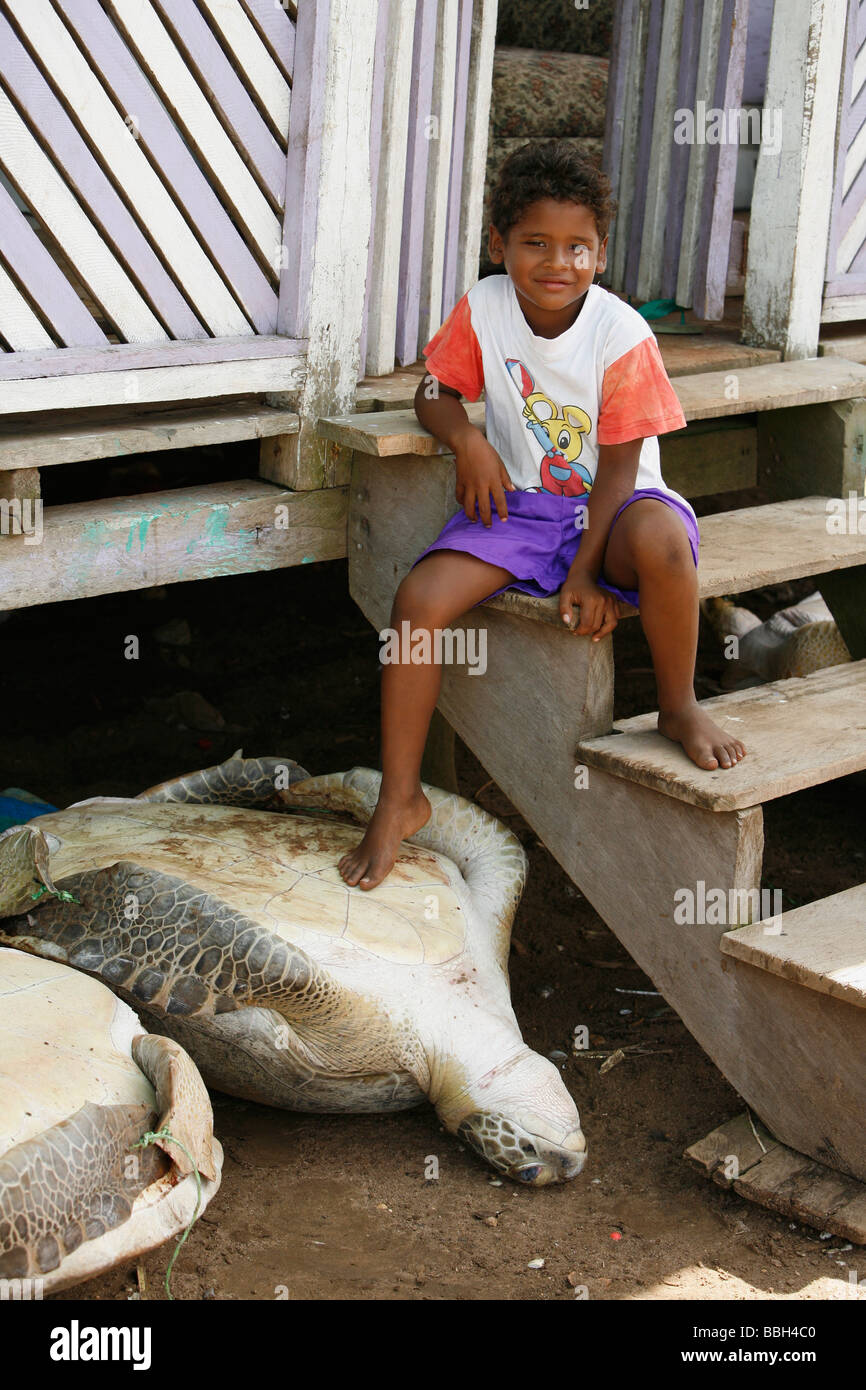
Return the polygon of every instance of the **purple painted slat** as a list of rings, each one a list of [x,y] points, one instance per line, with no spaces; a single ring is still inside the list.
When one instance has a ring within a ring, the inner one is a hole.
[[[371,187],[371,232],[369,240],[365,296],[360,343],[360,365],[361,379],[365,374],[365,367],[373,261],[376,249],[375,242],[376,219],[381,157],[382,124],[383,120],[389,15],[388,0],[377,0],[378,7],[375,43],[373,84],[370,129],[369,156]]]
[[[855,19],[856,51],[860,51],[859,50],[866,39],[866,2],[860,0]]]
[[[608,72],[608,83],[606,95],[605,124],[602,160],[602,168],[610,180],[615,195],[619,184],[623,137],[623,116],[627,74],[634,32],[635,13],[637,0],[621,0],[614,8],[614,22]]]
[[[277,314],[277,296],[162,103],[128,47],[102,8],[85,0],[56,0],[56,5],[82,41],[90,62],[124,111],[136,113],[141,142],[166,185],[184,209],[199,238],[258,333],[273,333]],[[169,257],[172,248],[164,248]]]
[[[295,46],[295,25],[284,7],[275,0],[241,0],[242,5],[256,28],[274,60],[287,80],[291,83],[293,74]]]
[[[626,82],[633,44],[638,0],[619,0],[614,9],[614,21],[606,97],[605,126],[602,155],[602,168],[609,178],[615,199],[619,197],[623,143]],[[610,264],[618,223],[627,236],[627,220],[614,215],[609,232],[608,259]],[[609,284],[610,268],[602,276],[602,283]]]
[[[306,350],[306,341],[270,335],[250,335],[149,344],[114,344],[106,341],[86,347],[26,350],[10,354],[0,362],[0,380],[24,380],[167,366],[195,365],[211,362],[225,362],[301,355]]]
[[[696,315],[710,320],[717,320],[723,317],[729,255],[738,147],[737,143],[727,142],[709,146],[701,214],[701,234],[697,251],[693,300]],[[713,105],[728,112],[741,106],[748,22],[749,0],[726,0],[721,25],[719,59]]]
[[[866,162],[858,171],[847,192],[836,207],[834,202],[834,218],[832,230],[835,238],[834,249],[844,237],[861,209],[866,195]],[[828,273],[831,264],[828,258]],[[841,173],[839,183],[841,187]]]
[[[459,242],[469,76],[473,14],[473,0],[459,0],[452,148],[449,178],[448,211],[446,223],[442,302],[440,306],[442,322],[456,303],[456,278],[460,247]]]
[[[855,187],[849,189],[849,198],[843,198],[843,181],[846,156],[860,123],[855,124],[852,99],[858,95],[852,91],[854,62],[857,48],[856,34],[860,11],[858,0],[849,0],[846,22],[845,49],[843,58],[842,97],[841,110],[839,114],[837,147],[835,159],[834,180],[825,274],[824,299],[847,293],[844,287],[845,275],[838,276],[836,272],[836,258],[840,242],[857,206],[850,197]],[[860,182],[859,174],[855,184]]]
[[[624,291],[629,294],[635,294],[639,266],[650,157],[655,97],[659,66],[662,17],[662,0],[651,0],[641,102],[640,123],[635,171],[634,192],[628,234],[628,252],[624,276]]]
[[[674,142],[672,131],[671,138],[671,158],[668,191],[668,209],[665,227],[665,239],[662,270],[661,297],[672,298],[676,292],[690,154],[690,146]],[[698,58],[704,6],[703,0],[692,0],[684,6],[677,85],[677,109],[695,109]]]
[[[285,187],[285,155],[253,102],[222,47],[193,0],[156,0],[159,13],[185,59],[187,66],[194,72],[210,101],[222,115],[229,134],[246,158],[245,162],[270,198],[276,210],[281,210]]]
[[[412,65],[406,183],[404,197],[403,231],[400,262],[400,295],[397,314],[396,357],[401,367],[418,360],[420,303],[429,147],[424,125],[432,107],[437,21],[437,0],[417,0]]]
[[[318,190],[323,126],[330,0],[302,0],[298,15],[294,66],[295,76],[290,112],[284,207],[283,243],[292,252],[288,265],[281,269],[277,323],[277,333],[300,337],[307,337],[309,320],[309,293],[318,216]]]
[[[847,153],[859,127],[852,108],[860,103],[852,101],[858,94],[853,92],[853,70],[857,47],[857,28],[862,11],[858,0],[849,0],[847,15],[842,85],[843,98],[839,121],[830,224],[825,275],[824,300],[847,293],[845,273],[839,276],[836,271],[836,259],[840,242],[858,207],[851,196],[860,180],[859,174],[847,196],[843,198],[844,167]]]
[[[6,262],[20,281],[26,295],[41,310],[61,341],[70,346],[105,344],[109,341],[27,221],[4,186],[0,183],[0,242]],[[21,355],[13,352],[10,359]]]
[[[750,0],[742,99],[744,106],[763,106],[765,94],[772,22],[775,0]]]
[[[52,152],[52,156],[81,201],[90,210],[99,228],[137,282],[151,307],[162,320],[169,334],[176,338],[208,337],[207,331],[167,273],[161,261],[96,161],[62,106],[5,18],[0,14],[0,49],[5,82],[34,130],[40,133]]]

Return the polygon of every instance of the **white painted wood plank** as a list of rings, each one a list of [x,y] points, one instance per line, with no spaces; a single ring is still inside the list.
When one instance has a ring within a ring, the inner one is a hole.
[[[74,375],[93,372],[115,372],[148,367],[229,362],[255,358],[300,358],[308,345],[305,340],[265,334],[252,336],[226,337],[218,339],[185,339],[156,344],[128,344],[100,343],[85,347],[57,348],[47,351],[38,349],[0,356],[0,381],[24,380],[29,378]]]
[[[424,345],[444,321],[442,298],[453,124],[458,24],[458,0],[439,0],[431,116],[437,121],[438,134],[429,140],[429,150],[418,348]]]
[[[690,151],[675,298],[678,304],[688,308],[693,302],[694,282],[700,238],[700,222],[707,168],[708,146],[704,141],[692,145]],[[704,0],[695,95],[695,110],[698,102],[703,101],[705,110],[713,107],[724,0]]]
[[[390,8],[384,78],[384,102],[372,265],[368,294],[369,305],[365,370],[368,375],[387,373],[392,369],[395,358],[397,304],[399,291],[399,263],[402,234],[412,50],[414,30],[414,0],[380,0]]]
[[[57,240],[91,295],[101,306],[122,337],[130,341],[167,341],[167,335],[131,280],[39,145],[24,124],[4,92],[0,88],[0,144],[6,169],[42,222]]]
[[[285,143],[288,131],[291,93],[289,86],[248,17],[236,0],[199,0],[200,5],[211,18],[222,36],[226,47],[234,57],[236,69],[245,81],[253,97],[267,114],[275,131]]]
[[[761,922],[725,933],[719,942],[722,952],[821,993],[845,1000],[860,1007],[866,1007],[866,885],[860,885],[784,913],[778,923]]]
[[[27,536],[4,535],[0,544],[0,610],[180,582],[274,569],[304,563],[346,556],[346,488],[297,494],[256,479],[44,508],[43,535],[39,545],[27,545]]]
[[[660,294],[669,198],[668,193],[672,153],[671,145],[677,99],[680,41],[685,0],[668,0],[663,15],[659,64],[653,113],[653,128],[636,293],[641,300],[651,300]]]
[[[2,389],[3,409],[8,413],[77,408],[115,404],[135,405],[153,402],[202,399],[224,395],[298,390],[303,383],[305,359],[286,357],[132,370],[124,372],[97,372],[58,378],[51,377],[8,382]]]
[[[315,187],[310,189],[311,210],[316,208],[316,233],[312,266],[307,288],[309,351],[304,389],[297,407],[301,418],[297,478],[314,487],[330,481],[336,464],[335,450],[316,434],[317,417],[351,409],[360,372],[360,339],[363,321],[372,208],[370,177],[369,144],[377,7],[371,4],[358,7],[354,0],[330,0],[319,159]]]
[[[821,322],[836,322],[866,319],[866,294],[835,296],[825,301],[822,309]]]
[[[53,411],[49,428],[38,418],[23,425],[0,418],[0,481],[5,471],[37,468],[149,452],[189,448],[296,433],[299,419],[293,412],[256,404],[237,406],[215,404],[205,409],[114,413],[113,408],[102,407],[90,418],[85,411],[61,418]]]
[[[250,325],[142,151],[123,118],[99,82],[74,40],[47,0],[10,0],[9,8],[46,69],[73,108],[105,166],[122,189],[149,236],[169,253],[172,269],[207,326],[215,335],[251,333]],[[167,337],[154,318],[155,329],[146,333],[121,330],[121,335],[131,341],[157,341]],[[95,299],[103,301],[101,280],[93,291]],[[62,227],[57,238],[65,247],[67,235]]]
[[[54,349],[53,341],[0,262],[0,334],[14,351],[44,348]]]
[[[466,114],[466,124],[462,181],[462,203],[456,271],[455,295],[458,300],[478,279],[480,245],[484,230],[482,226],[483,200],[485,182],[497,11],[498,0],[474,0]]]
[[[743,309],[743,337],[746,342],[782,348],[786,358],[809,358],[817,352],[833,188],[834,146],[844,44],[846,6],[835,0],[791,0],[775,7],[764,110],[782,110],[780,149],[769,143],[760,146],[751,207],[748,262]]]
[[[266,264],[276,269],[280,252],[281,228],[265,197],[182,58],[167,31],[148,0],[110,0],[110,8],[122,25],[138,52],[140,61],[176,121],[196,148],[216,184],[255,243]],[[240,332],[239,327],[219,331]]]

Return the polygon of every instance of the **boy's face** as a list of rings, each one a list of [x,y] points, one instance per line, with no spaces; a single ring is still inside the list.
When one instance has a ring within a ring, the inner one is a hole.
[[[489,241],[490,258],[495,263],[504,263],[524,308],[523,301],[546,313],[543,317],[553,320],[582,298],[593,281],[595,274],[604,270],[606,265],[607,238],[600,242],[594,214],[587,206],[570,201],[561,202],[547,197],[529,206],[504,240],[491,223]]]

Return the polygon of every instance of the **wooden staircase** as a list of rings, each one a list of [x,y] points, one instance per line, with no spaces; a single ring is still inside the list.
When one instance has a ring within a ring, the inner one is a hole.
[[[838,535],[828,524],[828,498],[844,496],[840,480],[856,477],[862,494],[864,462],[852,443],[852,413],[862,428],[866,379],[861,365],[828,358],[741,368],[736,373],[737,397],[722,396],[731,374],[711,372],[673,379],[688,419],[705,422],[660,443],[666,481],[691,496],[744,487],[742,447],[731,448],[731,434],[755,427],[776,502],[703,517],[699,578],[702,597],[736,592],[815,575],[852,652],[852,664],[707,700],[715,718],[734,727],[748,744],[749,756],[733,770],[704,773],[656,732],[653,712],[613,724],[613,651],[610,637],[596,644],[563,629],[555,602],[507,592],[466,616],[461,625],[487,629],[487,672],[481,679],[456,666],[444,669],[440,710],[779,1143],[848,1176],[866,1182],[866,886],[760,922],[764,802],[866,768],[866,628],[860,615],[866,602],[866,526]],[[377,630],[387,626],[394,590],[414,560],[456,510],[453,460],[400,399],[399,407],[319,421],[320,434],[352,451],[348,545],[351,594]],[[775,432],[812,457],[809,495],[798,495],[772,446]],[[707,461],[713,484],[683,486],[691,438]],[[720,908],[683,917],[682,902],[711,892]],[[483,424],[483,407],[469,406],[470,415]]]

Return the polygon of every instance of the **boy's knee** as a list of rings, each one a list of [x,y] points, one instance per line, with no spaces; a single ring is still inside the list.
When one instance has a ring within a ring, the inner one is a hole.
[[[688,573],[694,570],[694,560],[685,527],[661,504],[665,514],[642,518],[633,528],[629,538],[632,561],[637,571],[657,571],[667,573]]]
[[[392,615],[393,622],[409,621],[413,626],[424,627],[437,626],[438,605],[428,586],[415,570],[410,570],[399,585],[393,602]]]

